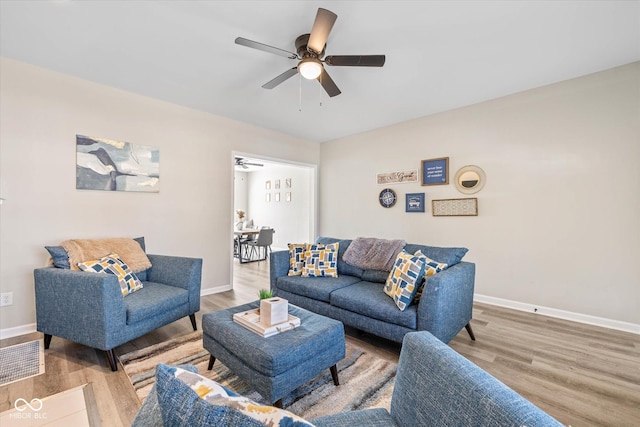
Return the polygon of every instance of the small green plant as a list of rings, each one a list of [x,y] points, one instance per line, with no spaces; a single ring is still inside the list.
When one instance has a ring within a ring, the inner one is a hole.
[[[265,289],[261,289],[259,292],[259,296],[260,300],[264,299],[268,299],[273,297],[273,292],[270,290]]]

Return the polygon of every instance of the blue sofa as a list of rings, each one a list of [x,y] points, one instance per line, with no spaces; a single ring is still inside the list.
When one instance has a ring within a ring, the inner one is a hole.
[[[364,426],[369,427],[408,426],[539,426],[550,427],[563,425],[530,402],[427,332],[416,332],[405,335],[400,356],[390,409],[376,408],[345,412],[312,419],[308,421],[318,427]],[[185,385],[179,384],[180,390],[166,390],[168,381],[158,374],[156,377],[161,384],[156,383],[138,413],[133,423],[134,427],[169,425],[163,422],[163,411],[181,420],[180,425],[224,425],[222,416],[236,416],[234,426],[256,425],[255,421],[234,412],[232,408],[199,402],[197,394]],[[188,370],[195,371],[195,367],[187,366]],[[158,394],[158,387],[165,390]],[[207,419],[208,424],[201,421]]]
[[[448,268],[426,279],[420,302],[413,303],[404,311],[400,311],[392,299],[383,292],[383,285],[389,275],[389,271],[362,270],[346,263],[342,258],[352,240],[321,237],[316,242],[323,245],[338,242],[338,278],[289,276],[289,250],[272,252],[270,259],[270,285],[274,295],[287,299],[290,303],[322,315],[342,321],[346,325],[397,342],[402,342],[404,335],[414,331],[428,331],[446,344],[454,338],[462,328],[466,328],[472,340],[476,340],[469,323],[472,317],[475,273],[475,263],[460,261],[467,251],[467,248],[444,248],[413,244],[406,244],[404,250],[412,254],[419,250],[430,259],[449,264]]]
[[[200,308],[200,298],[202,259],[147,254],[153,267],[136,274],[143,284],[142,289],[123,297],[116,276],[52,267],[34,269],[37,330],[43,333],[47,350],[53,335],[91,347],[104,350],[112,371],[118,370],[113,348],[186,316],[190,317],[193,329],[197,330],[195,314]]]

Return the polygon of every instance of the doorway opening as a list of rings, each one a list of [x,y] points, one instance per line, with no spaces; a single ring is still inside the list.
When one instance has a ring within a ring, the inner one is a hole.
[[[287,243],[302,243],[314,241],[317,230],[317,166],[248,153],[232,152],[233,169],[232,190],[233,202],[232,223],[228,227],[235,232],[230,241],[232,245],[236,242],[236,232],[239,226],[257,229],[268,227],[274,229],[271,251],[287,249]],[[234,269],[241,266],[237,258],[232,257],[232,279]],[[268,269],[268,261],[255,261],[264,264]],[[238,215],[241,210],[244,215],[242,219]],[[268,289],[268,282],[264,286]]]

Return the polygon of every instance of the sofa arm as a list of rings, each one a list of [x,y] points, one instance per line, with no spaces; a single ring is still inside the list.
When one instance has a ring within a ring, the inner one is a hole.
[[[126,309],[117,276],[47,267],[34,270],[37,330],[46,334],[60,337],[92,347],[104,350],[109,350],[115,346],[110,340],[126,327]]]
[[[201,278],[202,272],[202,259],[198,258],[193,258],[147,254],[152,266],[147,272],[147,280],[185,289],[189,291],[189,310],[191,314],[199,311],[200,307]]]
[[[283,250],[281,251],[271,252],[270,257],[270,289],[274,291],[278,276],[279,277],[288,275],[289,267],[289,250]]]
[[[561,426],[559,422],[473,363],[462,356],[427,332],[413,332],[405,335],[402,346],[390,409],[391,415],[398,425],[405,424],[407,420],[411,420],[412,425],[444,425],[461,426],[472,425],[495,426]]]
[[[430,332],[444,343],[448,343],[471,320],[472,316],[475,276],[475,263],[461,262],[447,269],[427,278],[418,307],[417,322],[418,330],[425,330]]]

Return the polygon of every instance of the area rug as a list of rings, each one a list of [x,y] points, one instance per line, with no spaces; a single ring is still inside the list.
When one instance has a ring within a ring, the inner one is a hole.
[[[8,384],[45,373],[44,353],[42,340],[35,340],[0,349],[0,386]]]
[[[283,406],[288,410],[305,418],[311,418],[345,411],[376,407],[389,409],[397,365],[368,353],[348,343],[346,344],[346,358],[337,364],[341,386],[334,386],[329,369],[292,392],[289,396],[283,398]],[[239,393],[261,403],[268,404],[262,397],[217,360],[211,372],[207,370],[209,354],[202,346],[202,336],[200,331],[120,356],[119,359],[141,402],[146,398],[155,381],[155,367],[159,362],[171,365],[184,364],[192,364],[198,368],[199,373],[222,384]]]

